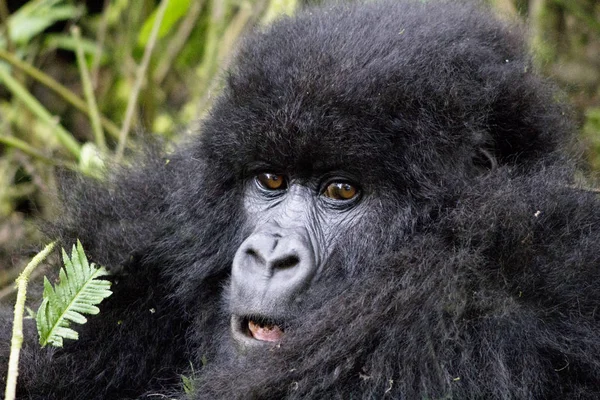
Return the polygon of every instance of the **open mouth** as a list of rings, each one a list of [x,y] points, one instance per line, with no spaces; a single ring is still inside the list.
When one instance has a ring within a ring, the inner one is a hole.
[[[249,344],[255,341],[276,343],[282,340],[284,333],[284,324],[264,316],[242,316],[232,315],[231,322],[231,327],[234,337],[239,341]]]

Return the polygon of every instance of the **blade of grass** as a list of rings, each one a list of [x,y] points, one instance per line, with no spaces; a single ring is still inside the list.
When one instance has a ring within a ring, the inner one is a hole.
[[[54,159],[46,156],[38,150],[33,147],[26,142],[17,138],[12,137],[8,136],[0,135],[0,143],[18,149],[27,154],[47,164],[52,165],[64,167],[76,171],[80,170],[75,164]]]
[[[298,5],[298,0],[273,0],[269,2],[269,6],[264,15],[262,19],[261,24],[268,25],[278,18],[284,15],[288,15],[289,16],[293,15]]]
[[[217,60],[218,54],[219,38],[224,29],[226,23],[225,18],[226,11],[229,4],[229,0],[212,0],[210,4],[210,15],[206,32],[206,41],[203,58],[198,70],[198,82],[200,86],[199,93],[204,93],[210,82],[218,65]]]
[[[0,0],[0,22],[1,22],[0,26],[4,35],[6,42],[6,48],[10,51],[14,49],[14,45],[12,41],[10,32],[10,28],[8,23],[10,14],[5,0]]]
[[[146,77],[146,73],[150,60],[150,58],[156,43],[160,26],[165,14],[169,0],[162,0],[159,6],[150,37],[144,51],[141,63],[138,68],[137,73],[136,80],[133,87],[132,92],[129,97],[123,124],[120,131],[118,144],[115,157],[117,162],[122,159],[125,147],[131,126],[136,105],[143,83]]]
[[[110,7],[111,5],[110,0],[104,0],[101,22],[97,32],[96,43],[96,51],[93,57],[91,72],[90,73],[92,77],[92,82],[94,89],[97,89],[99,71],[101,56],[105,43],[106,35],[108,27],[108,17],[110,13]]]
[[[20,60],[4,50],[0,48],[0,58],[27,74],[53,91],[78,110],[91,118],[90,111],[84,101],[72,93],[71,91],[48,75],[27,63]],[[112,136],[115,138],[119,138],[119,128],[111,121],[102,115],[101,120],[103,128]]]
[[[178,55],[184,47],[192,31],[195,26],[200,15],[205,2],[205,0],[197,0],[192,2],[186,16],[179,26],[178,30],[169,44],[166,49],[166,54],[162,59],[156,69],[154,75],[154,80],[157,85],[161,84],[175,61]]]
[[[552,0],[552,2],[561,6],[567,9],[574,16],[582,21],[587,25],[598,33],[600,33],[600,21],[595,18],[593,14],[589,12],[581,5],[576,2],[572,1],[558,0]]]
[[[3,81],[8,90],[15,96],[20,99],[29,110],[34,113],[37,117],[48,125],[59,141],[76,159],[79,159],[81,149],[80,145],[66,129],[62,127],[56,118],[38,101],[33,97],[29,91],[16,80],[4,69],[0,68],[0,81]]]
[[[201,92],[203,95],[197,103],[197,109],[200,116],[202,116],[207,112],[211,97],[220,90],[223,80],[213,79],[219,65],[221,69],[226,69],[229,64],[235,49],[235,45],[239,38],[251,23],[253,15],[253,10],[251,6],[247,1],[240,4],[238,11],[226,27],[220,38],[217,38],[217,28],[213,26],[214,41],[217,43],[214,49],[218,49],[211,59],[214,64],[214,68],[207,64],[206,69],[201,69],[200,72],[203,76],[202,80],[203,84],[210,83],[208,86],[204,86]]]
[[[106,143],[100,120],[100,116],[89,71],[81,43],[81,35],[79,27],[75,26],[71,27],[71,32],[76,44],[76,52],[78,68],[80,72],[80,76],[82,81],[85,97],[87,101],[89,113],[96,144],[102,153],[106,154],[107,150]]]

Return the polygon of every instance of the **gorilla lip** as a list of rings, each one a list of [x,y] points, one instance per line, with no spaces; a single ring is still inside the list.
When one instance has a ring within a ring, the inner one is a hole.
[[[276,323],[272,320],[267,318],[254,316],[250,317],[242,317],[234,315],[233,314],[231,324],[234,338],[248,343],[248,340],[262,342],[269,342],[274,343],[278,342],[283,338],[284,330],[281,324]]]
[[[248,318],[248,328],[251,335],[256,339],[262,341],[272,342],[276,342],[280,341],[283,335],[283,330],[277,324],[260,321],[256,321]]]

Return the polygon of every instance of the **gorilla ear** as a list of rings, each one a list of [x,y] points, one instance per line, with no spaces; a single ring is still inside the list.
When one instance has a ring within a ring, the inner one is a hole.
[[[495,156],[499,164],[527,165],[544,164],[551,162],[568,146],[575,130],[571,117],[572,113],[570,107],[556,87],[546,82],[536,72],[524,72],[516,65],[506,72],[509,78],[502,82],[502,77],[497,77],[498,82],[497,97],[491,107],[486,123],[491,140],[483,142],[485,146],[492,149],[491,153]]]

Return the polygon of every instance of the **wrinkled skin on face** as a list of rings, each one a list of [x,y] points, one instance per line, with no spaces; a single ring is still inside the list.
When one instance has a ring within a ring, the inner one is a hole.
[[[231,325],[233,336],[238,342],[248,346],[256,345],[258,341],[277,342],[283,337],[285,323],[302,309],[302,297],[321,271],[342,233],[354,229],[361,224],[365,211],[367,200],[356,182],[345,173],[338,171],[321,176],[311,176],[305,179],[283,174],[261,173],[246,183],[244,190],[244,208],[248,220],[253,222],[250,235],[237,250],[232,266],[230,307],[232,315]]]

